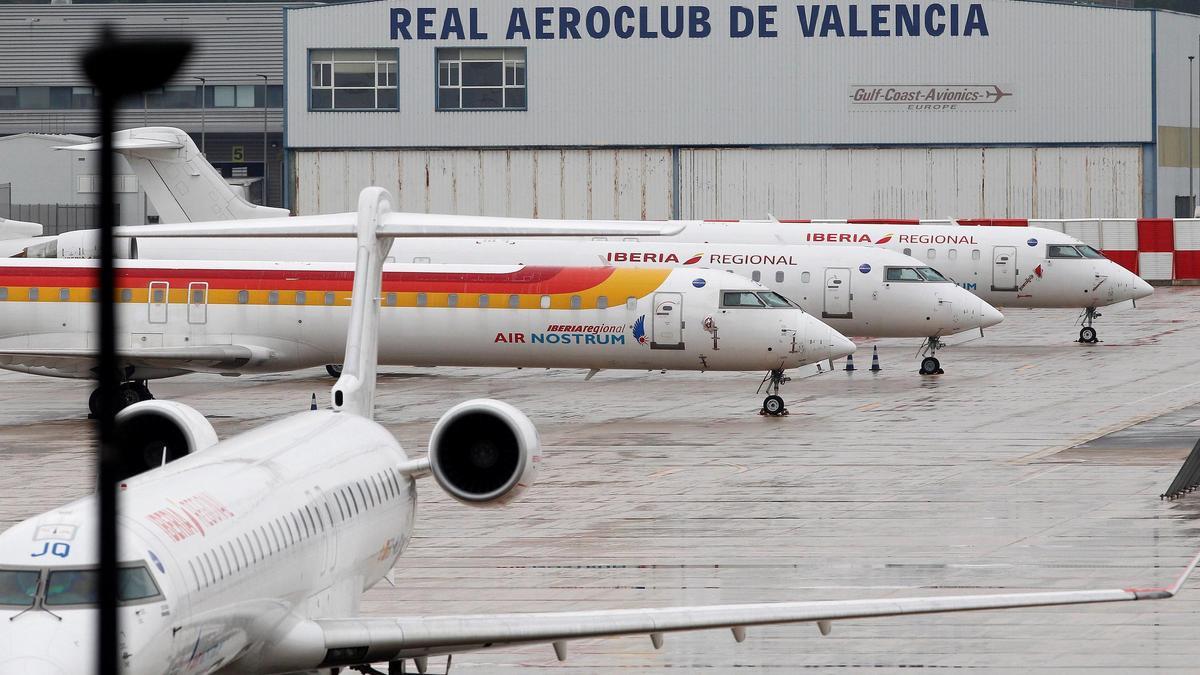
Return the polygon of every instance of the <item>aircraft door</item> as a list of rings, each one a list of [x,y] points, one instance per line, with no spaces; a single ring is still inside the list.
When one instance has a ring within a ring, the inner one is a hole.
[[[187,300],[188,318],[188,324],[206,324],[207,320],[207,304],[209,289],[209,284],[206,282],[191,282],[188,286],[188,296]]]
[[[1016,275],[1016,247],[993,247],[993,274],[992,291],[1008,291],[1017,290]]]
[[[148,294],[149,322],[153,324],[166,324],[168,319],[169,297],[169,282],[155,281],[149,284]]]
[[[846,268],[826,268],[825,275],[824,309],[822,316],[826,318],[853,318],[851,305],[852,297],[850,285],[850,270]]]
[[[651,349],[684,349],[684,344],[682,338],[682,293],[654,293],[654,306],[653,329],[651,345]]]

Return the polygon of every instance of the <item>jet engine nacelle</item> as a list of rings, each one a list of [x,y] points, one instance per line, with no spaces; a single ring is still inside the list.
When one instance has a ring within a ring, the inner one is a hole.
[[[116,429],[123,451],[120,479],[124,479],[158,467],[166,463],[210,447],[218,442],[217,434],[206,418],[194,409],[177,402],[154,400],[136,403],[121,410],[116,417]]]
[[[431,435],[428,455],[431,471],[439,485],[454,498],[471,505],[497,505],[506,503],[519,495],[534,482],[541,457],[540,441],[535,426],[522,412],[510,404],[490,399],[476,399],[459,404],[445,413],[435,426]]]

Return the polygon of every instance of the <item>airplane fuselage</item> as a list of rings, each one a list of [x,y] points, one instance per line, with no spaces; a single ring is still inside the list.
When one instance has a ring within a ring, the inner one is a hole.
[[[265,658],[274,670],[282,670],[279,652],[295,652],[288,658],[321,658],[322,644],[299,645],[287,635],[302,619],[355,616],[360,594],[383,578],[410,541],[416,501],[414,480],[396,469],[406,458],[397,441],[381,426],[359,417],[319,411],[288,417],[128,480],[120,494],[121,520],[119,524],[121,560],[140,583],[122,583],[122,646],[124,673],[143,674],[256,673]],[[95,565],[95,497],[87,497],[26,521],[0,535],[0,575],[15,570],[62,575],[43,580],[38,606],[13,620],[29,603],[0,605],[0,654],[28,654],[27,674],[67,672],[65,665],[89,661],[94,643],[94,588],[71,576]]]
[[[723,290],[766,291],[760,284],[716,270],[441,266],[389,266],[382,291],[380,362],[392,365],[550,367],[612,369],[761,370],[792,367],[829,358],[832,344],[845,339],[796,307],[760,308],[722,306]],[[287,263],[182,263],[130,261],[123,263],[119,286],[120,347],[135,358],[128,379],[145,379],[191,372],[244,373],[283,371],[338,362],[344,348],[352,276],[350,265]],[[8,260],[0,264],[0,349],[83,350],[95,347],[93,261],[49,260]],[[90,361],[0,357],[5,368],[47,375],[90,378]],[[227,359],[188,355],[202,346],[241,350]]]

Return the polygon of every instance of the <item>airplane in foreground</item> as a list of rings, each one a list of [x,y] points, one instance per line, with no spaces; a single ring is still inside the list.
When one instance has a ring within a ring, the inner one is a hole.
[[[412,539],[418,479],[431,475],[446,492],[467,505],[503,504],[532,486],[542,454],[531,420],[509,404],[485,399],[455,405],[434,425],[427,456],[410,459],[392,435],[373,418],[383,260],[397,237],[434,232],[403,214],[390,213],[388,192],[368,187],[360,196],[357,224],[358,251],[343,373],[332,389],[332,409],[296,414],[220,442],[202,414],[177,402],[145,401],[122,410],[117,419],[131,453],[120,496],[121,664],[127,674],[285,673],[387,664],[390,672],[401,672],[408,660],[425,673],[429,657],[533,643],[549,643],[562,661],[572,640],[642,634],[660,648],[665,632],[728,629],[739,643],[755,625],[812,622],[826,635],[834,620],[980,610],[1165,599],[1177,594],[1197,563],[1195,558],[1170,587],[995,594],[454,616],[363,617],[359,612],[361,593],[383,579]],[[0,675],[62,675],[88,672],[94,656],[97,522],[93,495],[16,524],[0,537]],[[497,224],[492,233],[501,236],[533,235],[534,226],[514,225],[504,233]]]
[[[781,385],[787,369],[846,356],[856,350],[853,342],[762,285],[721,270],[620,269],[612,267],[456,266],[388,265],[383,277],[380,362],[390,365],[472,367],[528,367],[606,369],[761,371]],[[147,380],[198,372],[232,375],[286,371],[334,363],[341,357],[352,295],[353,267],[343,264],[120,261],[117,282],[123,384],[120,390],[123,406],[152,398]],[[92,378],[96,261],[0,259],[0,367],[33,374],[77,378]],[[787,414],[777,384],[762,405],[769,415]],[[98,389],[88,401],[92,414],[98,414]]]

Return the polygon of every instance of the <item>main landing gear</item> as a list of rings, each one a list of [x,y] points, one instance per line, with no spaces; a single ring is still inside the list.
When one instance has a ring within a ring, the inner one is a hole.
[[[918,354],[919,356],[927,353],[929,355],[922,357],[919,373],[923,375],[944,374],[939,361],[936,357],[936,350],[946,346],[936,335],[928,338]]]
[[[343,366],[339,364],[335,365],[331,364],[325,366],[328,374],[335,379],[340,378],[343,370]]]
[[[155,399],[150,391],[145,380],[123,382],[117,389],[117,410],[119,411],[138,402]],[[89,397],[89,410],[93,418],[100,415],[100,389],[96,388]]]
[[[1085,309],[1080,322],[1083,326],[1080,331],[1078,342],[1086,344],[1094,344],[1098,342],[1098,334],[1095,328],[1092,326],[1094,319],[1102,316],[1093,306]]]
[[[769,394],[764,400],[759,414],[765,416],[785,416],[789,414],[783,398],[779,394],[780,387],[791,379],[784,375],[783,369],[773,369],[765,375],[758,391],[761,392],[765,386]]]

